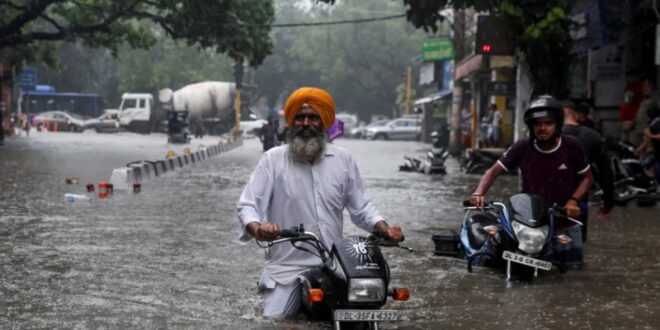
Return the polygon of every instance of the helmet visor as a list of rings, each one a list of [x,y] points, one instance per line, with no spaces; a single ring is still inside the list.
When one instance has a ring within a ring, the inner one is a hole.
[[[525,114],[525,123],[529,125],[532,124],[532,121],[537,119],[544,118],[548,118],[557,119],[558,115],[557,111],[554,109],[536,109],[535,111],[531,111]]]

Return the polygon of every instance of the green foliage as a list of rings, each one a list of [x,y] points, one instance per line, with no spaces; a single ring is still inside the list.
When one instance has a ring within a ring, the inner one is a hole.
[[[16,1],[0,1],[0,51],[30,47],[38,43],[53,41],[82,41],[86,46],[108,48],[116,55],[121,45],[126,44],[133,48],[147,49],[157,43],[158,37],[156,31],[165,31],[172,39],[185,41],[188,45],[196,45],[204,49],[212,48],[219,53],[225,53],[235,60],[240,61],[247,60],[251,66],[258,66],[272,50],[272,44],[269,37],[270,26],[274,13],[271,0],[234,0],[216,1],[194,0],[95,0],[73,1],[51,0],[18,0]],[[153,24],[157,25],[161,29],[153,29]]]
[[[368,121],[374,114],[392,116],[396,108],[396,86],[405,81],[406,67],[419,53],[424,34],[409,27],[404,18],[363,24],[352,24],[312,27],[301,29],[275,29],[272,34],[276,50],[256,72],[255,79],[260,95],[266,98],[269,106],[274,107],[283,101],[295,88],[302,86],[318,86],[328,90],[333,95],[339,110],[358,114],[362,120]],[[300,2],[276,1],[277,23],[353,20],[369,17],[385,16],[402,12],[404,8],[400,2],[376,0],[340,1],[333,6],[323,6],[315,5],[310,8],[299,6]],[[332,19],[327,18],[331,13]]]
[[[568,37],[568,20],[567,13],[574,1],[565,0],[439,0],[403,0],[404,4],[409,7],[407,11],[409,22],[417,28],[436,30],[437,22],[442,21],[440,11],[447,8],[461,9],[466,8],[473,8],[477,11],[487,11],[493,15],[503,17],[515,35],[515,42],[519,50],[526,58],[530,66],[537,93],[547,92],[562,97],[565,93],[564,77],[567,70],[570,41]],[[546,79],[553,76],[555,79]]]
[[[133,49],[127,45],[119,48],[114,57],[109,50],[89,48],[82,43],[61,43],[54,54],[61,60],[54,66],[38,65],[37,69],[39,73],[39,83],[53,85],[61,92],[79,92],[100,93],[105,101],[104,108],[114,108],[124,92],[145,92],[154,93],[165,87],[177,89],[188,84],[209,80],[229,81],[233,80],[231,69],[233,62],[228,56],[216,53],[212,50],[204,50],[167,38],[163,38],[149,50]]]

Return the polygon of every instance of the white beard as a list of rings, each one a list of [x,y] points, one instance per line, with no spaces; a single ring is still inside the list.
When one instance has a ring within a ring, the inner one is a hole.
[[[302,162],[314,163],[318,160],[325,150],[326,136],[324,132],[320,135],[307,138],[300,136],[292,136],[289,140],[289,150],[295,160]]]

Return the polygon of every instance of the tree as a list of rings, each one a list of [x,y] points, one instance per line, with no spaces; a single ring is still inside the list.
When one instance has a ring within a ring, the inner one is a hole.
[[[535,86],[535,94],[549,93],[561,98],[567,95],[566,78],[569,62],[570,39],[568,33],[569,23],[567,13],[574,1],[565,0],[415,0],[403,0],[406,10],[407,19],[414,27],[428,31],[436,31],[439,23],[446,18],[440,13],[447,8],[459,9],[474,8],[477,12],[486,11],[505,20],[510,28],[514,33],[515,43],[519,50],[525,57],[529,66]],[[333,4],[336,0],[318,0],[323,2]]]
[[[13,1],[0,1],[0,51],[7,58],[12,51],[24,54],[38,46],[44,52],[43,58],[52,57],[52,48],[44,47],[43,42],[82,40],[85,45],[97,48],[109,48],[115,55],[120,45],[125,43],[134,48],[148,48],[154,45],[160,36],[148,23],[156,24],[172,38],[205,48],[214,48],[216,52],[228,54],[235,61],[247,60],[251,66],[258,66],[272,50],[269,32],[274,13],[271,1],[255,0],[234,0],[216,1],[194,0],[97,0],[75,1],[51,0],[17,0]]]
[[[516,46],[528,63],[534,85],[534,94],[548,93],[563,99],[567,94],[566,78],[568,69],[570,45],[568,12],[573,2],[569,0],[453,0],[426,1],[422,0],[403,0],[409,7],[407,11],[408,19],[415,27],[436,30],[437,22],[442,19],[439,12],[452,4],[454,9],[474,8],[478,11],[488,11],[493,15],[502,18],[513,32]]]
[[[307,27],[303,29],[275,28],[272,32],[275,50],[256,71],[255,81],[262,96],[268,99],[268,104],[271,109],[296,88],[302,86],[320,86],[328,90],[336,100],[338,110],[357,114],[363,121],[369,121],[374,114],[392,116],[396,106],[396,86],[405,82],[406,65],[419,53],[424,34],[407,24],[404,17],[362,24],[348,24]],[[282,1],[276,2],[277,22],[307,22],[352,21],[401,13],[404,8],[400,2],[376,0],[345,1],[332,6],[299,6],[300,2]]]

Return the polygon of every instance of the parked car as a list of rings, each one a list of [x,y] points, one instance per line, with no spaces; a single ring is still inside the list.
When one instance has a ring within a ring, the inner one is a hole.
[[[374,121],[365,126],[361,126],[357,127],[352,130],[351,135],[354,138],[360,138],[365,139],[366,137],[366,132],[368,128],[375,127],[379,127],[383,126],[392,120],[390,119],[384,119],[380,120]]]
[[[421,120],[414,118],[399,118],[392,120],[383,126],[366,128],[366,134],[367,139],[394,140],[419,140],[421,136]]]
[[[335,118],[341,120],[344,124],[344,136],[347,137],[352,137],[352,133],[354,129],[358,127],[359,121],[358,117],[355,115],[347,113],[338,113]]]
[[[255,119],[257,120],[252,120],[240,121],[240,128],[243,132],[256,135],[259,131],[267,122],[266,120],[262,119]]]
[[[51,131],[60,131],[81,132],[84,126],[85,120],[77,115],[63,111],[47,111],[34,116],[32,120],[32,124],[39,132],[45,128]]]
[[[92,129],[98,132],[116,132],[120,130],[119,119],[119,110],[106,110],[104,114],[97,118],[91,119],[84,122],[83,130]]]

